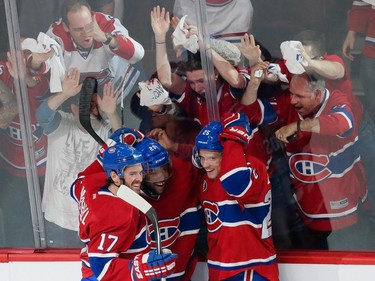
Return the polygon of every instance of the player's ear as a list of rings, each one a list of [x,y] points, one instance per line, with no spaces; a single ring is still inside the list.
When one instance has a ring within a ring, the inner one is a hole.
[[[115,171],[111,171],[110,174],[110,176],[112,180],[116,185],[120,185],[121,183],[121,181],[118,175]]]

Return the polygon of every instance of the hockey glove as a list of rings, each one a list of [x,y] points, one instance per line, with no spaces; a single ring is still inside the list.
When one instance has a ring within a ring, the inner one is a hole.
[[[241,143],[246,150],[248,145],[251,138],[251,129],[250,124],[247,117],[244,113],[232,113],[230,114],[225,114],[222,119],[223,128],[223,132],[219,135],[219,139],[222,143],[226,140],[233,140]]]
[[[138,143],[144,139],[144,134],[137,130],[130,128],[128,128],[124,127],[126,128],[121,128],[115,131],[109,138],[113,140],[117,143],[124,143],[129,145],[132,146],[136,143]]]
[[[144,134],[137,130],[129,128],[120,128],[115,131],[106,141],[99,149],[97,156],[97,159],[102,166],[103,157],[105,150],[109,147],[113,146],[118,143],[124,143],[129,145],[132,146],[136,143],[141,142],[144,138]]]
[[[129,265],[131,272],[133,281],[154,280],[158,280],[162,278],[166,277],[173,273],[175,269],[175,262],[178,255],[171,253],[157,254],[156,250],[153,250],[145,254],[140,254],[136,255]]]

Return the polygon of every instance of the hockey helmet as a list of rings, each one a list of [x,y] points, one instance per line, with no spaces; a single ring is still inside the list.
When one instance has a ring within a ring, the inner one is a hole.
[[[167,150],[161,145],[157,141],[147,137],[146,136],[143,140],[135,145],[135,148],[142,153],[143,159],[143,167],[145,174],[145,181],[150,181],[154,182],[157,179],[162,180],[166,180],[171,176],[172,172],[171,162]],[[162,178],[158,177],[150,177],[151,174],[157,175],[160,169],[164,169],[162,174],[166,175]]]
[[[106,149],[104,153],[103,160],[103,167],[106,173],[107,177],[111,177],[110,176],[111,171],[115,171],[120,178],[123,174],[123,170],[125,167],[143,163],[143,159],[142,155],[139,151],[134,148],[130,146],[125,144],[120,143]]]
[[[203,128],[197,136],[195,140],[195,147],[198,151],[202,149],[206,150],[219,151],[223,151],[223,147],[219,140],[219,136],[221,132],[222,134],[223,129],[222,128],[222,124],[218,121],[212,121]]]

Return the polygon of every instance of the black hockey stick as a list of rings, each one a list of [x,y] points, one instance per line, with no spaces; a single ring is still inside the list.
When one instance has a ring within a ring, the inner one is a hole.
[[[88,77],[84,79],[82,87],[79,98],[79,120],[83,128],[101,145],[105,143],[95,131],[92,127],[90,117],[91,102],[94,91],[97,87],[97,83],[96,79],[91,77]]]
[[[91,122],[90,115],[91,99],[97,84],[96,78],[88,77],[84,79],[79,99],[79,120],[84,129],[101,145],[105,143],[92,127]],[[161,252],[161,247],[160,232],[159,228],[157,215],[155,209],[143,198],[138,194],[127,187],[123,185],[121,185],[118,191],[117,196],[126,202],[139,210],[146,215],[154,226],[156,245],[157,252],[160,254]]]

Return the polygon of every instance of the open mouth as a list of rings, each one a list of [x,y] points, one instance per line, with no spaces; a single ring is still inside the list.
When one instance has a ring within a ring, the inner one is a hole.
[[[166,182],[165,181],[162,181],[153,183],[155,185],[153,186],[160,187],[164,187]]]

